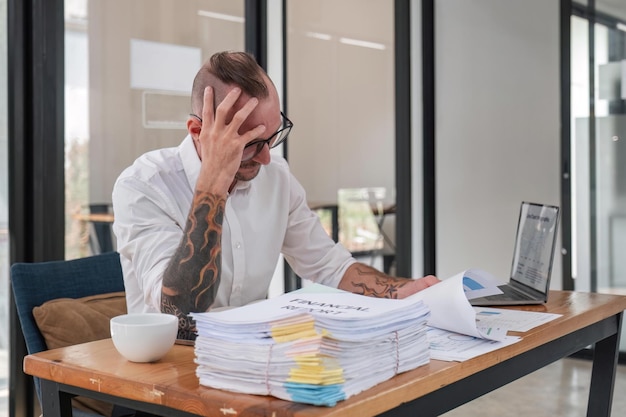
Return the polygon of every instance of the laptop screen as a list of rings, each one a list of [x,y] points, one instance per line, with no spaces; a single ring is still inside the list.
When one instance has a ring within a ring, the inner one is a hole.
[[[556,242],[559,213],[559,207],[526,202],[522,202],[518,224],[511,274],[511,278],[516,281],[544,293],[548,290]]]

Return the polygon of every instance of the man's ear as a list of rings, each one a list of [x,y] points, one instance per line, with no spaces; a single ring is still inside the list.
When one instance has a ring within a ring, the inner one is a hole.
[[[198,138],[200,134],[202,126],[202,123],[196,118],[192,116],[190,116],[187,121],[187,127],[188,133],[193,137],[194,141],[198,140]]]

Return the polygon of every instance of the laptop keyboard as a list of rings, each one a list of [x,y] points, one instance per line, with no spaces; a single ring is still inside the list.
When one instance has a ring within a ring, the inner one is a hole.
[[[503,285],[498,288],[503,291],[503,294],[488,296],[484,297],[487,301],[494,300],[498,300],[503,298],[517,301],[518,300],[520,301],[532,299],[531,297],[523,293],[508,285]]]

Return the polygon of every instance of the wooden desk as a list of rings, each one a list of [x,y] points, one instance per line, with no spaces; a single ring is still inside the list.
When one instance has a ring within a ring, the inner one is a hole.
[[[551,291],[549,304],[542,306],[526,306],[525,310],[557,313],[563,316],[523,334],[522,341],[485,355],[461,363],[436,361],[397,376],[330,408],[293,403],[270,397],[237,394],[199,386],[195,373],[193,347],[177,345],[159,362],[150,364],[129,363],[115,351],[110,339],[28,355],[24,361],[24,372],[42,379],[43,412],[46,417],[70,415],[70,396],[86,395],[145,411],[168,416],[277,416],[313,417],[318,416],[439,415],[594,343],[595,350],[588,408],[589,416],[608,416],[611,408],[622,316],[626,303],[625,296]]]

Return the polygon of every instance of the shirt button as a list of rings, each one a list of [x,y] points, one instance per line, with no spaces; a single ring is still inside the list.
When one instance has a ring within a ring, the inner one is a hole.
[[[241,285],[237,285],[234,287],[234,291],[236,292],[240,292],[241,290]]]
[[[238,250],[239,249],[241,248],[241,243],[239,242],[237,242],[235,246]]]

